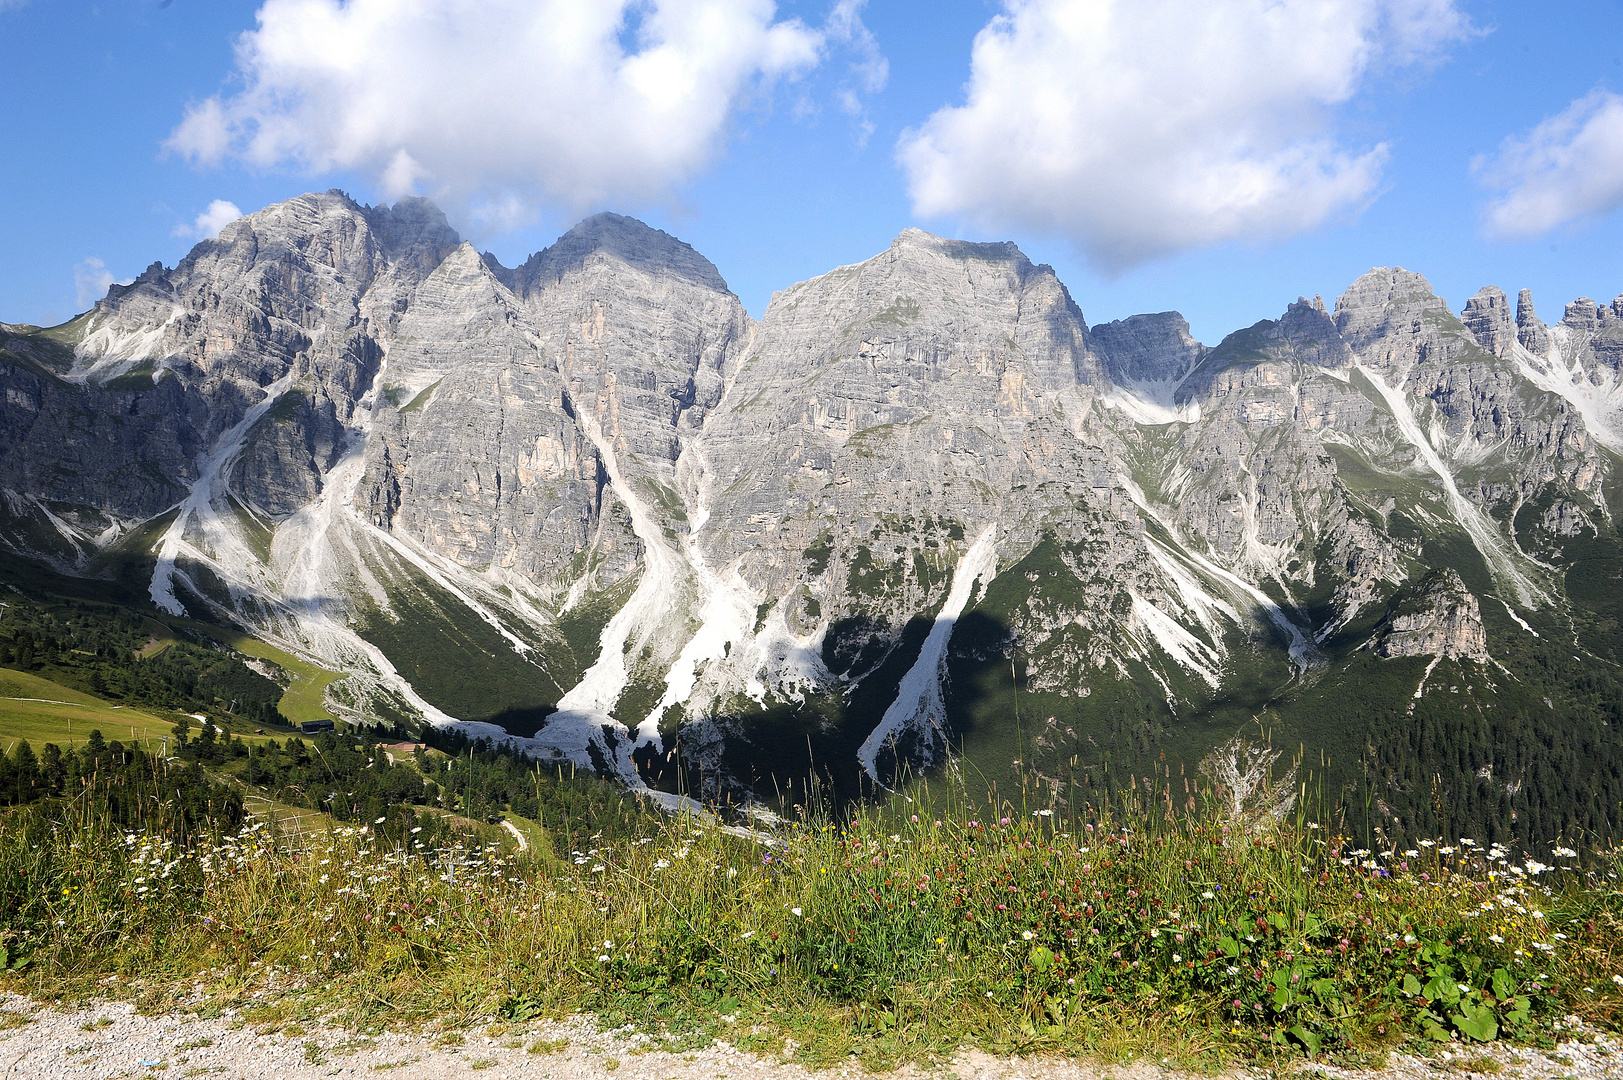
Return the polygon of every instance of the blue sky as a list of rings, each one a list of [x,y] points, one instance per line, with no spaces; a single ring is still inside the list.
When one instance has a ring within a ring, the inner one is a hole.
[[[1014,239],[1036,262],[1052,262],[1091,322],[1175,307],[1205,342],[1280,311],[1299,294],[1333,297],[1371,265],[1400,265],[1423,272],[1456,309],[1482,284],[1531,289],[1547,321],[1579,294],[1609,301],[1623,285],[1623,0],[1536,4],[1433,0],[1205,0],[868,1],[652,0],[627,5],[619,25],[582,27],[580,12],[617,18],[615,3],[425,0],[439,20],[403,20],[390,0],[0,0],[0,321],[56,323],[81,310],[81,294],[185,254],[217,200],[248,212],[304,191],[340,187],[371,203],[410,189],[436,197],[468,238],[512,265],[596,208],[632,213],[683,238],[712,260],[757,317],[775,289],[878,252],[910,224],[966,239]],[[263,13],[267,32],[237,47]]]

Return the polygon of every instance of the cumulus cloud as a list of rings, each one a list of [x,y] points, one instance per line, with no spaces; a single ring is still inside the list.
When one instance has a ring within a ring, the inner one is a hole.
[[[74,266],[74,278],[78,309],[82,311],[89,308],[98,300],[105,296],[110,286],[115,283],[114,275],[108,270],[103,260],[97,257],[89,257]]]
[[[174,227],[173,236],[201,239],[211,239],[216,237],[224,226],[244,215],[234,203],[224,200],[216,199],[189,225],[183,223]]]
[[[959,218],[992,230],[1030,230],[1063,235],[1103,269],[1118,270],[1170,253],[1231,240],[1265,240],[1295,234],[1361,209],[1377,194],[1389,149],[1383,144],[1353,148],[1337,135],[1336,109],[1355,98],[1380,74],[1439,59],[1443,49],[1474,32],[1453,0],[1004,0],[1004,9],[975,38],[965,104],[938,110],[918,129],[904,133],[897,149],[917,214]]]
[[[1496,155],[1477,159],[1472,168],[1480,182],[1501,194],[1485,208],[1484,223],[1489,234],[1508,239],[1537,235],[1572,221],[1601,217],[1623,207],[1623,96],[1597,89],[1531,129],[1525,136],[1507,138]]]
[[[507,220],[537,201],[578,209],[610,200],[644,201],[660,197],[714,159],[738,104],[779,80],[795,78],[817,66],[831,42],[831,32],[777,16],[770,0],[267,0],[257,13],[258,26],[236,43],[241,91],[192,104],[167,146],[201,165],[233,158],[258,166],[290,165],[313,172],[353,168],[371,173],[390,198],[421,191],[463,206],[471,216]],[[832,31],[859,42],[857,4],[841,4],[849,19]]]

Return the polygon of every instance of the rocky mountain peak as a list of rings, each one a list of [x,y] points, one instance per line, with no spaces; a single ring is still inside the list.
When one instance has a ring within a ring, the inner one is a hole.
[[[1606,307],[1597,304],[1589,297],[1580,297],[1567,305],[1562,320],[1562,325],[1579,332],[1593,333],[1600,330],[1614,318],[1614,313]]]
[[[560,281],[597,260],[608,259],[633,268],[653,277],[672,277],[707,290],[730,295],[730,290],[716,266],[686,243],[635,218],[605,211],[583,220],[546,249],[533,255],[517,269],[508,271],[487,254],[486,260],[517,294],[526,297],[535,290]]]
[[[1445,302],[1435,294],[1425,276],[1400,268],[1377,267],[1361,276],[1338,298],[1335,311],[1335,324],[1341,335],[1355,352],[1361,352],[1393,328],[1438,313],[1452,319]]]
[[[1486,286],[1468,300],[1460,318],[1480,346],[1497,356],[1504,357],[1516,340],[1516,325],[1512,316],[1507,295],[1498,286]]]
[[[921,252],[957,259],[999,262],[1004,261],[1033,265],[1014,242],[974,242],[945,238],[915,227],[909,227],[901,232],[892,243],[891,251],[901,253]]]
[[[1191,336],[1189,322],[1177,311],[1167,311],[1153,314],[1142,314],[1094,326],[1089,332],[1089,345],[1102,359],[1111,378],[1118,382],[1162,382],[1179,380],[1195,368],[1209,349]]]
[[[423,197],[403,198],[392,206],[359,207],[391,262],[408,266],[422,274],[431,271],[446,254],[462,244],[462,240],[438,206]]]

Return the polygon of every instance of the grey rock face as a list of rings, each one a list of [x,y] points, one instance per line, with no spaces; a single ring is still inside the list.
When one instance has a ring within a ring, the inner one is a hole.
[[[468,245],[449,255],[421,286],[399,326],[381,381],[357,504],[374,525],[406,534],[436,553],[465,566],[511,568],[553,591],[568,587],[568,567],[589,545],[601,511],[598,455],[570,417],[565,383],[555,364],[536,349],[534,329],[515,300]]]
[[[596,419],[607,437],[630,454],[669,466],[680,456],[679,435],[698,429],[721,396],[725,381],[750,335],[750,320],[713,265],[684,243],[630,218],[605,213],[589,218],[515,271],[496,269],[530,316],[546,352],[564,375],[573,401]]]
[[[1489,285],[1469,299],[1460,320],[1479,345],[1496,356],[1505,357],[1517,337],[1517,328],[1510,310],[1508,298],[1502,290]]]
[[[1090,345],[1103,361],[1110,376],[1115,382],[1178,382],[1195,369],[1209,350],[1191,336],[1188,322],[1177,311],[1137,315],[1127,319],[1095,325],[1089,333]]]
[[[1432,656],[1443,659],[1467,659],[1482,663],[1488,662],[1487,640],[1477,599],[1467,589],[1456,571],[1448,567],[1424,584],[1415,595],[1390,617],[1377,650],[1384,657]]]
[[[1538,317],[1534,308],[1530,290],[1524,289],[1519,292],[1516,319],[1518,331],[1517,336],[1519,343],[1530,352],[1540,355],[1548,351],[1550,342],[1547,326]]]

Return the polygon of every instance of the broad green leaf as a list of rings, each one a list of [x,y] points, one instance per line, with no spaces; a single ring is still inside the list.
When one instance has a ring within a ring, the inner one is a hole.
[[[1461,1004],[1461,1011],[1451,1017],[1456,1028],[1473,1040],[1484,1042],[1492,1040],[1498,1035],[1499,1026],[1491,1008],[1466,1002]]]
[[[1492,977],[1492,990],[1495,997],[1501,1000],[1508,1000],[1515,995],[1515,980],[1506,969],[1501,967],[1495,970]]]
[[[1426,997],[1433,1001],[1440,1001],[1451,1005],[1457,1003],[1461,996],[1458,983],[1451,977],[1447,975],[1437,975],[1427,982],[1423,992]]]

